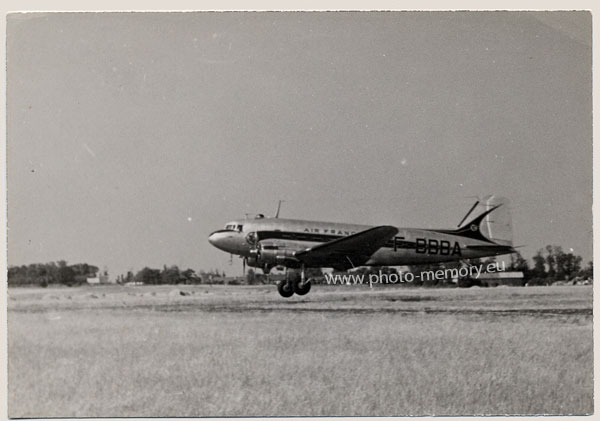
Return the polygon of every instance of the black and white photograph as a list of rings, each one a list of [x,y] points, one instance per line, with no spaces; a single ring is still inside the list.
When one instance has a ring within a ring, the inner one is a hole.
[[[593,415],[594,411],[592,163],[593,135],[592,11],[588,10],[499,10],[75,11],[11,11],[6,18],[6,284],[7,414],[8,418],[344,417]]]

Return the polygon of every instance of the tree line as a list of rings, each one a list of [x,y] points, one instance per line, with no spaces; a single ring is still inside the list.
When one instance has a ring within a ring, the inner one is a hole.
[[[523,272],[523,284],[532,285],[551,285],[556,282],[580,280],[586,280],[593,281],[593,261],[589,261],[586,267],[582,266],[582,258],[570,252],[566,254],[560,246],[550,245],[538,250],[533,259],[533,266],[518,252],[511,254],[506,266],[506,272]],[[414,272],[435,271],[441,268],[446,269],[459,268],[462,262],[447,262],[441,263],[410,266],[410,271]],[[397,271],[393,268],[383,267],[366,267],[356,270],[367,275],[371,273],[379,273],[388,274]],[[495,257],[480,259],[471,259],[467,262],[471,265],[481,265],[485,267],[489,264],[496,261]],[[472,280],[466,280],[466,286],[473,284]],[[416,281],[412,285],[420,285],[424,281]],[[459,285],[465,282],[465,280],[459,280]]]
[[[28,265],[16,266],[9,266],[7,273],[8,286],[29,286],[37,285],[45,287],[49,285],[54,285],[61,284],[69,286],[80,285],[87,282],[87,278],[94,277],[99,273],[99,267],[85,263],[71,265],[67,265],[67,261],[61,260],[60,261],[47,263],[37,263]]]
[[[586,266],[582,266],[582,258],[570,252],[566,253],[560,246],[549,245],[541,249],[533,256],[533,266],[519,252],[510,255],[510,261],[506,267],[506,271],[523,271],[523,282],[529,285],[550,285],[558,281],[570,281],[578,279],[593,279],[593,261],[588,262]],[[100,272],[97,266],[84,263],[69,265],[65,260],[54,262],[16,266],[9,266],[7,273],[9,286],[38,286],[60,285],[74,286],[86,283],[88,278],[96,277]],[[117,277],[116,282],[120,284],[132,283],[153,285],[168,284],[216,284],[223,283],[227,273],[214,269],[209,271],[188,269],[182,270],[177,265],[165,266],[161,269],[145,267],[134,274],[131,270]],[[250,269],[245,276],[228,280],[228,284],[257,284],[270,282],[267,276]],[[413,266],[409,269],[414,272],[459,267],[462,262],[446,262],[448,263]],[[395,268],[381,267],[362,267],[355,270],[361,273],[388,273],[396,272]],[[322,277],[321,269],[309,268],[306,273],[307,277],[315,278],[315,283],[319,283]],[[481,259],[472,259],[469,263],[473,265],[491,263],[495,258]]]
[[[570,252],[566,254],[560,246],[553,245],[549,245],[544,248],[539,250],[533,258],[533,268],[526,267],[523,271],[530,285],[549,285],[558,281],[571,281],[577,278],[593,280],[593,261],[589,261],[586,266],[582,266],[582,258]]]
[[[225,272],[220,272],[217,270],[212,270],[208,272],[201,270],[197,272],[189,268],[182,271],[179,267],[175,265],[170,266],[164,265],[162,270],[145,267],[136,273],[129,271],[124,275],[120,275],[116,278],[116,282],[120,284],[126,284],[130,283],[156,285],[165,284],[196,284],[205,283],[214,279],[226,277]]]

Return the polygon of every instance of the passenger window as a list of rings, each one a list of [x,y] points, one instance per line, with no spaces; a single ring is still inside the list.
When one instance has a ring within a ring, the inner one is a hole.
[[[238,225],[238,231],[241,232],[242,232],[243,226],[244,225]]]

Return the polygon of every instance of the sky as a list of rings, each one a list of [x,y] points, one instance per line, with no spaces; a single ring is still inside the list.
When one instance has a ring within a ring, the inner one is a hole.
[[[496,194],[510,198],[515,243],[527,259],[549,243],[582,256],[586,262],[592,259],[592,74],[591,15],[586,12],[207,12],[193,13],[32,13],[7,16],[7,157],[8,265],[65,260],[71,264],[84,262],[107,268],[113,278],[130,270],[176,264],[181,268],[224,270],[228,275],[241,275],[241,262],[209,245],[206,237],[229,221],[258,213],[273,215],[279,199],[284,200],[280,216],[301,219],[425,228],[454,228],[479,195]]]

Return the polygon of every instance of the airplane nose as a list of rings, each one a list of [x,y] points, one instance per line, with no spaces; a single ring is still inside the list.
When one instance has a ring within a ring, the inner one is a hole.
[[[218,231],[216,232],[214,232],[209,235],[208,240],[211,245],[215,246],[219,243],[219,239],[223,237],[222,236]]]
[[[213,232],[209,235],[208,239],[209,243],[215,247],[227,252],[234,252],[235,244],[235,237],[230,230],[221,230]]]

